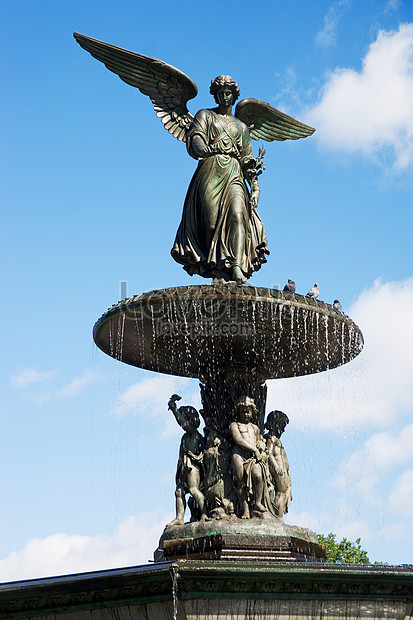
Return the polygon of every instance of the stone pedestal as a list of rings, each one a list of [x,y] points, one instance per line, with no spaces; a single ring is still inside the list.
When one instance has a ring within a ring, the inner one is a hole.
[[[290,536],[272,536],[216,534],[201,538],[165,540],[163,544],[162,552],[154,552],[155,560],[160,559],[170,560],[183,559],[219,559],[249,561],[253,560],[274,561],[283,561],[318,562],[325,561],[325,553],[321,545]]]
[[[216,520],[203,523],[199,522],[189,523],[183,526],[166,527],[161,537],[158,548],[155,552],[154,557],[155,561],[186,559],[215,560],[223,559],[244,562],[256,560],[267,561],[325,562],[326,556],[324,547],[318,543],[317,536],[310,530],[302,527],[287,525],[283,520],[268,516],[268,518],[261,518],[225,520]]]

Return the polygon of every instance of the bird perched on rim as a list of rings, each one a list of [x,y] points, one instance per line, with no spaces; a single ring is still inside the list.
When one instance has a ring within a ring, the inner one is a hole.
[[[333,308],[340,312],[342,311],[342,306],[339,300],[335,299],[333,303]]]
[[[292,279],[288,279],[288,281],[286,285],[284,286],[283,291],[284,292],[295,293],[296,288],[296,284],[295,283]]]
[[[307,298],[313,299],[317,299],[317,298],[319,295],[319,287],[317,283],[315,283],[315,285],[310,289],[306,295]]]

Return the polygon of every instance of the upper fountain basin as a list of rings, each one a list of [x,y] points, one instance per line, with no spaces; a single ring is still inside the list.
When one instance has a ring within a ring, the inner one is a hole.
[[[357,325],[346,315],[334,309],[331,305],[296,294],[284,293],[277,290],[229,283],[179,287],[152,291],[128,298],[113,306],[94,325],[93,336],[98,347],[107,354],[126,363],[149,370],[175,375],[204,378],[229,369],[252,372],[263,380],[304,375],[331,369],[350,361],[362,351],[363,335]]]

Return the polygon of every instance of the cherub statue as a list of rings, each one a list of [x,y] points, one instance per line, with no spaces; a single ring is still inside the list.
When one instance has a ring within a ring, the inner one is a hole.
[[[205,498],[210,509],[209,516],[216,519],[224,519],[235,518],[234,511],[234,504],[231,498],[233,485],[230,462],[231,460],[231,450],[225,437],[214,429],[209,429],[206,439],[206,448],[204,452],[204,468],[205,476],[203,481]]]
[[[248,98],[238,102],[234,116],[231,110],[240,93],[237,83],[230,76],[221,75],[212,81],[210,90],[218,107],[200,110],[194,117],[187,109],[187,102],[197,95],[197,88],[194,82],[184,73],[160,60],[129,51],[74,32],[77,42],[129,85],[136,87],[151,99],[156,113],[167,130],[179,140],[186,141],[188,153],[199,162],[186,196],[182,218],[171,253],[173,257],[188,273],[243,283],[264,263],[269,252],[264,227],[256,209],[260,192],[258,178],[264,167],[262,159],[265,150],[261,148],[258,159],[253,156],[251,139],[268,141],[304,138],[312,134],[315,130],[257,99]]]
[[[269,493],[270,485],[265,442],[258,427],[251,421],[256,413],[256,407],[253,399],[249,397],[244,397],[238,400],[234,410],[234,420],[230,425],[231,436],[234,443],[232,460],[234,480],[241,510],[241,519],[247,519],[251,517],[251,509],[257,513],[271,512],[276,517]]]
[[[191,406],[183,406],[177,409],[176,402],[182,398],[178,394],[173,394],[168,403],[168,407],[174,415],[178,424],[182,427],[185,432],[181,440],[179,456],[176,475],[176,489],[175,493],[176,501],[176,518],[167,526],[184,525],[184,517],[186,505],[186,494],[189,493],[193,499],[194,504],[201,516],[201,520],[206,520],[205,507],[205,499],[203,494],[200,489],[203,457],[204,445],[204,439],[197,429],[200,424],[200,420],[197,410]]]
[[[284,447],[280,440],[281,436],[289,422],[288,416],[281,411],[275,410],[268,414],[265,426],[269,431],[266,437],[268,455],[268,463],[271,475],[274,483],[275,491],[274,505],[278,516],[282,518],[284,514],[288,512],[288,508],[292,500],[291,484],[291,480],[288,461]]]

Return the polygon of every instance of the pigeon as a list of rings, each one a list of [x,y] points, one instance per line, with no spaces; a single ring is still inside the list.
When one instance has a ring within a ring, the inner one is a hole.
[[[339,300],[335,299],[333,303],[333,308],[340,312],[342,311],[342,306]]]
[[[311,288],[306,295],[307,299],[308,298],[316,300],[319,295],[319,287],[317,283],[315,283],[314,287]]]
[[[288,283],[284,286],[283,291],[283,292],[294,293],[295,293],[296,287],[294,280],[288,279]]]

